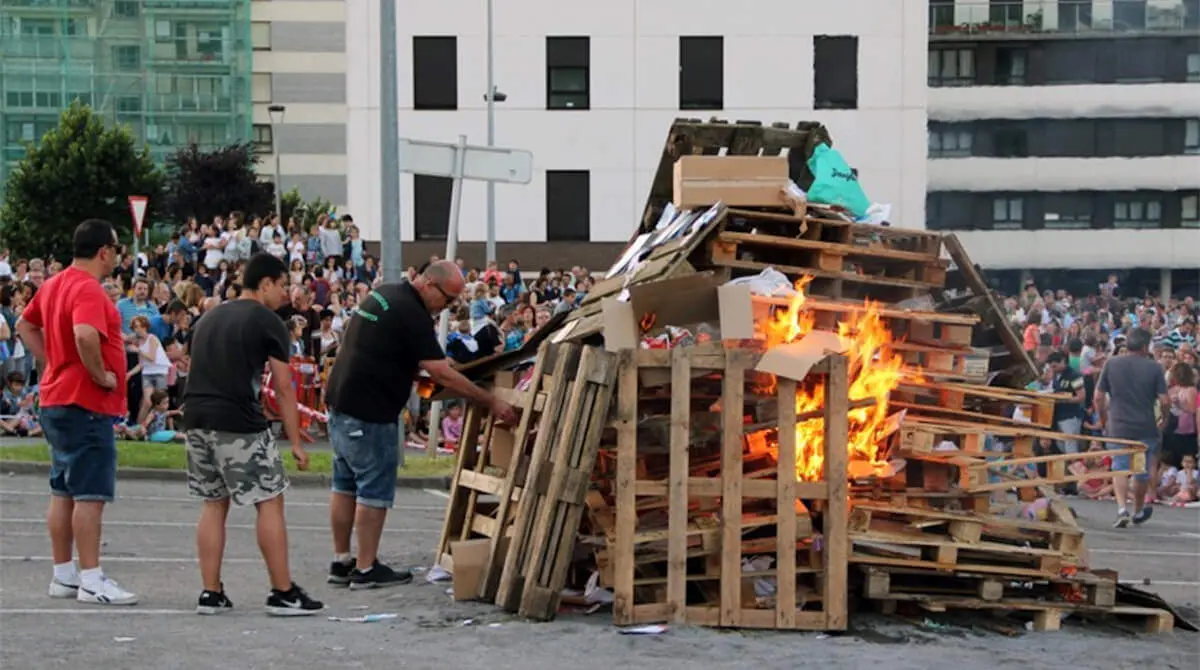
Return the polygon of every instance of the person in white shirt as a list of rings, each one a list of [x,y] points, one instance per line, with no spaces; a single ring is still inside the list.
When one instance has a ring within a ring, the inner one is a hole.
[[[270,240],[264,247],[267,253],[282,260],[287,256],[287,249],[283,243],[281,233],[276,232]]]

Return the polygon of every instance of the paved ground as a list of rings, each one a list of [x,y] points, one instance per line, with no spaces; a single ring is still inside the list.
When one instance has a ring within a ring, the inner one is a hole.
[[[551,624],[526,624],[483,604],[454,604],[443,586],[424,583],[364,594],[328,590],[322,582],[329,557],[325,494],[315,489],[297,489],[288,496],[295,578],[328,603],[331,615],[356,616],[372,612],[397,612],[398,619],[369,625],[334,622],[325,619],[281,620],[262,615],[266,576],[257,555],[250,510],[232,512],[225,583],[238,608],[227,616],[199,618],[192,613],[199,586],[193,559],[193,524],[197,510],[180,485],[123,481],[106,523],[106,571],[142,595],[140,606],[116,610],[90,608],[45,597],[50,568],[43,523],[44,485],[40,477],[0,476],[0,669],[86,668],[90,670],[247,668],[478,668],[609,668],[630,664],[660,668],[795,667],[921,669],[985,669],[1142,668],[1194,670],[1200,661],[1200,635],[1132,636],[1111,629],[1073,624],[1060,633],[1006,637],[965,628],[927,629],[880,619],[856,618],[852,632],[843,636],[729,632],[677,628],[657,637],[620,636],[605,616],[561,617]],[[1160,508],[1150,526],[1122,532],[1107,530],[1112,505],[1081,504],[1076,507],[1092,532],[1095,562],[1120,570],[1123,579],[1152,581],[1150,586],[1174,602],[1194,609],[1200,600],[1200,512]],[[405,565],[429,565],[446,498],[431,492],[403,491],[385,537],[385,560]]]

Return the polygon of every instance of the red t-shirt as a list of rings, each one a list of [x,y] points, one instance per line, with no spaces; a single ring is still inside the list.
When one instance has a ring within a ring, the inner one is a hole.
[[[43,330],[46,358],[46,368],[40,382],[40,407],[76,405],[88,410],[110,416],[123,416],[127,413],[126,384],[126,362],[120,315],[95,277],[74,267],[69,267],[45,282],[24,311],[22,318]],[[100,333],[101,351],[105,369],[116,375],[116,389],[106,390],[96,384],[82,362],[75,342],[74,325],[91,325]]]

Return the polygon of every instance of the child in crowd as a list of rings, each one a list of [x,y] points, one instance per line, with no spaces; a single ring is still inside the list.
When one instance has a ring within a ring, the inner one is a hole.
[[[1080,475],[1087,473],[1099,473],[1111,471],[1111,457],[1103,455],[1105,451],[1101,443],[1092,441],[1087,451],[1094,456],[1073,463],[1070,468],[1073,474]],[[1111,479],[1102,477],[1085,480],[1079,484],[1079,493],[1088,499],[1097,500],[1111,497],[1113,489]]]
[[[451,451],[456,451],[461,438],[463,425],[462,410],[462,406],[456,403],[448,406],[447,415],[442,419],[441,424],[442,435],[445,449]]]
[[[1189,454],[1182,457],[1182,467],[1178,468],[1171,467],[1164,471],[1158,492],[1158,499],[1173,503],[1188,503],[1200,499],[1198,488],[1200,484],[1198,477],[1196,455]]]
[[[41,435],[42,431],[37,414],[37,388],[26,388],[23,373],[13,370],[5,378],[5,386],[0,398],[0,434],[34,437]]]
[[[146,439],[151,442],[160,443],[173,442],[186,442],[183,432],[174,431],[174,418],[182,415],[182,409],[170,410],[170,400],[166,391],[160,390],[154,390],[150,395],[151,408],[144,418],[141,426]]]

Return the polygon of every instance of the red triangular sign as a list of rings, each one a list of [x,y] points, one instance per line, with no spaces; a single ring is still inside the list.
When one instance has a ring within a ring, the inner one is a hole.
[[[135,235],[140,235],[142,230],[144,219],[148,205],[148,197],[144,196],[129,196],[128,200],[133,220]]]

